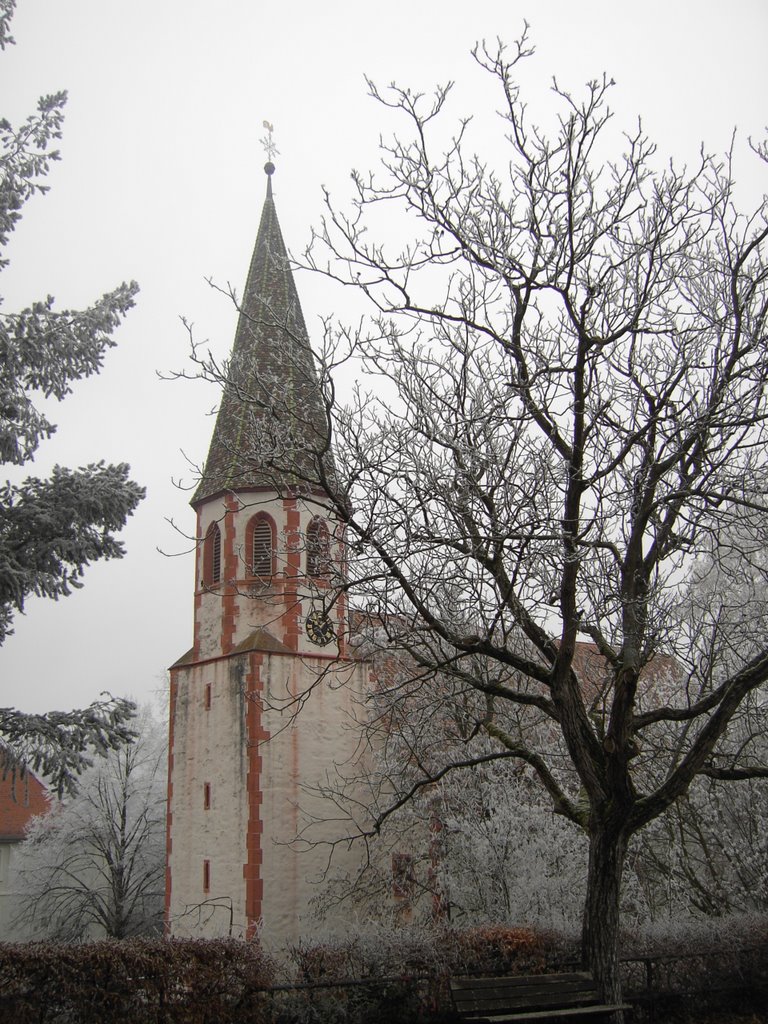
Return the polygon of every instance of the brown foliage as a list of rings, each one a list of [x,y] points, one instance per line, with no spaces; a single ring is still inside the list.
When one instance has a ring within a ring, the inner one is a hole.
[[[227,940],[201,941],[160,941],[136,940],[119,942],[107,941],[74,946],[42,943],[0,945],[0,1018],[19,1024],[49,1024],[76,1019],[79,1024],[140,1024],[160,1022],[164,1024],[260,1024],[265,1018],[265,997],[258,994],[260,988],[270,983],[274,975],[274,965],[258,946]]]
[[[497,975],[504,974],[526,974],[546,971],[550,945],[542,935],[526,928],[513,928],[501,926],[482,926],[450,934],[450,957],[453,962],[452,973]]]
[[[108,941],[77,946],[37,943],[0,945],[0,1020],[21,1024],[180,1024],[274,1024],[288,1020],[301,1024],[321,1020],[326,1024],[415,1024],[449,1019],[452,1011],[447,979],[460,974],[524,974],[561,969],[573,960],[574,948],[563,939],[520,927],[485,926],[471,929],[434,931],[402,928],[302,945],[290,951],[295,976],[276,988],[277,966],[257,945],[230,940]],[[660,939],[623,965],[626,991],[648,1010],[652,1004],[671,1021],[750,1020],[766,989],[765,929],[756,925],[744,935],[717,935],[716,948],[705,948],[700,936],[677,935],[677,951]],[[736,992],[749,1012],[739,1019],[715,1014],[736,1010]],[[654,998],[650,1002],[646,988],[649,958],[652,962]],[[684,1016],[694,1008],[700,1016]]]

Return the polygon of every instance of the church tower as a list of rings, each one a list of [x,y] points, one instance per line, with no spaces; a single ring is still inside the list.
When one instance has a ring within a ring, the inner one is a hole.
[[[321,869],[320,852],[297,853],[291,842],[302,829],[302,807],[313,800],[312,819],[323,820],[317,796],[306,795],[353,738],[345,734],[346,705],[363,682],[364,668],[347,654],[345,597],[336,585],[344,573],[343,536],[329,508],[328,492],[335,478],[326,410],[272,195],[273,164],[268,162],[266,196],[242,300],[231,358],[222,368],[223,393],[202,477],[191,503],[197,515],[193,647],[171,668],[169,780],[166,897],[167,930],[172,935],[252,937],[260,928],[270,944],[297,938],[305,924],[307,907]]]

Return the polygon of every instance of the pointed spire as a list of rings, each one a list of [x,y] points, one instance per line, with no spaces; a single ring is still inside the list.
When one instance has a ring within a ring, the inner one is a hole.
[[[327,420],[314,361],[290,265],[275,210],[271,180],[275,167],[270,160],[265,166],[267,188],[259,228],[245,286],[231,357],[225,368],[226,382],[202,478],[192,501],[193,505],[224,491],[263,488],[278,491],[316,489],[320,462],[332,472],[331,458],[327,453]]]

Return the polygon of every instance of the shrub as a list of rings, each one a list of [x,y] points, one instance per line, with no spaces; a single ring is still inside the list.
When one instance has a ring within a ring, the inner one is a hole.
[[[350,979],[362,979],[370,983],[364,988],[338,986],[324,991],[312,990],[311,1007],[305,995],[303,1004],[294,1002],[291,1008],[294,1020],[350,1021],[415,1021],[442,1019],[450,1016],[452,1007],[448,983],[450,976],[458,974],[530,973],[547,970],[571,953],[556,937],[528,929],[491,926],[462,930],[380,926],[313,943],[303,941],[288,952],[299,982],[319,984],[341,983]]]
[[[0,945],[0,1008],[3,1018],[18,1024],[55,1024],[75,1020],[80,1024],[142,1024],[160,1021],[166,1024],[261,1024],[269,1019],[265,1009],[268,999],[258,991],[273,980],[276,967],[257,945],[225,940],[197,941],[128,940],[69,945],[38,943]]]
[[[544,936],[529,929],[500,926],[485,926],[448,934],[451,963],[450,973],[473,974],[524,974],[542,972],[548,968],[547,952],[549,944]]]
[[[738,995],[746,1005],[764,1006],[768,989],[768,916],[760,914],[726,916],[698,921],[687,921],[681,926],[672,921],[652,925],[625,943],[626,956],[637,955],[652,958],[639,965],[628,962],[624,972],[628,991],[644,987],[650,974],[654,988],[672,998],[670,1005],[686,1002],[686,997],[693,993],[692,1003],[702,1009],[716,1009],[723,1005],[730,1006]],[[663,998],[658,1005],[667,1008]]]

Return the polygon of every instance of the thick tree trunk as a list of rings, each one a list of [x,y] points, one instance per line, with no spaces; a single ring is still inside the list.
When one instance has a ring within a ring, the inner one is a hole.
[[[593,973],[606,1002],[621,1003],[621,982],[618,957],[619,923],[619,908],[622,876],[628,841],[623,832],[600,827],[590,839],[588,881],[582,932],[582,965]],[[624,1016],[618,1014],[612,1019],[616,1024],[620,1024]]]

